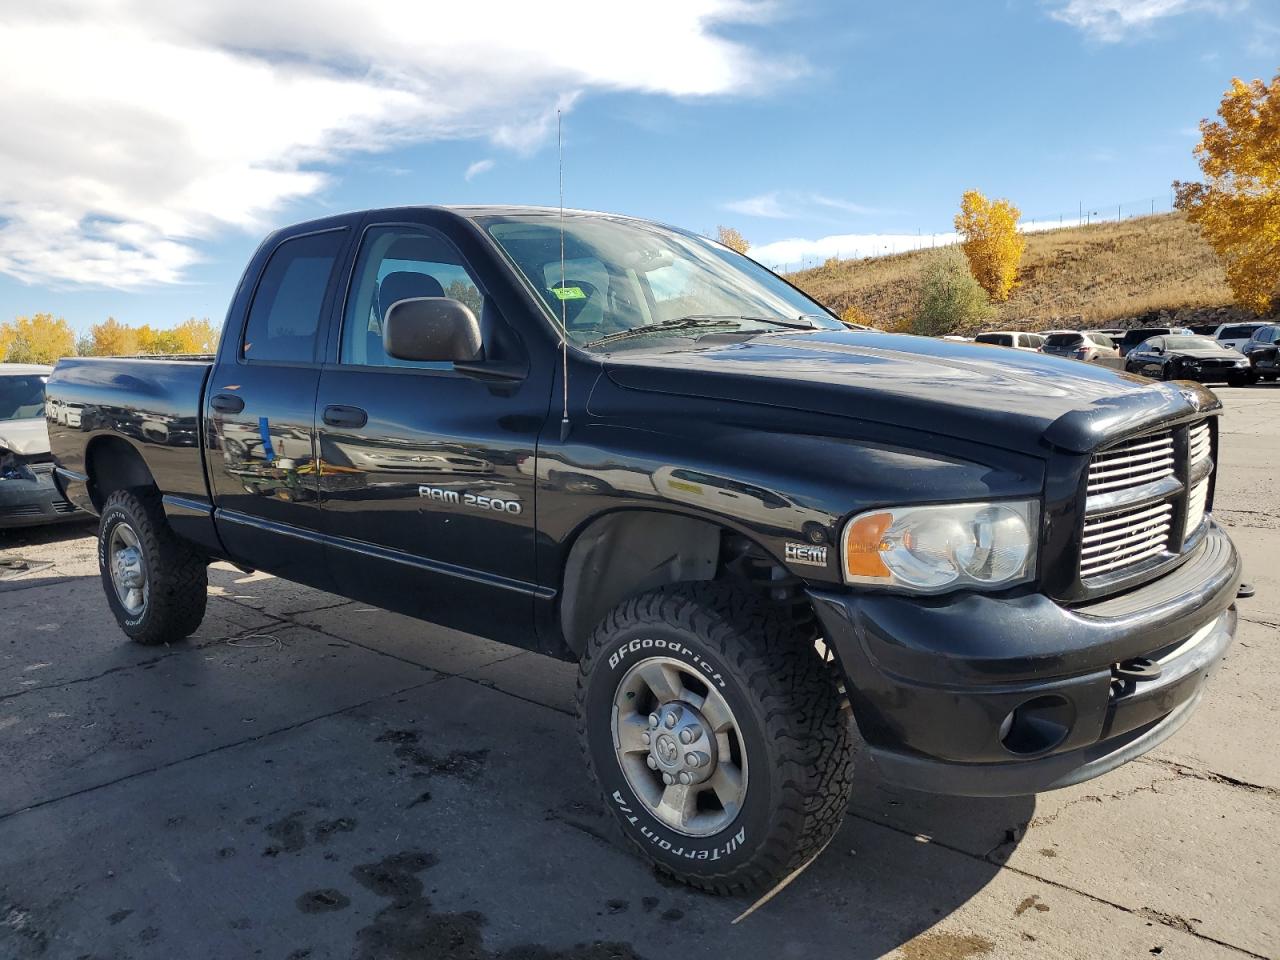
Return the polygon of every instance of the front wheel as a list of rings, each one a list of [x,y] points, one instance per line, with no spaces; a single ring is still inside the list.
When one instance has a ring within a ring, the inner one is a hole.
[[[207,598],[207,559],[177,537],[168,526],[158,494],[146,489],[126,489],[112,493],[102,509],[98,548],[100,572],[108,602],[122,630],[136,642],[149,646],[182,640],[198,628],[204,616]]]
[[[608,807],[630,841],[662,872],[691,885],[718,893],[740,893],[769,886],[805,864],[824,847],[842,821],[852,786],[852,733],[833,669],[816,651],[811,638],[750,591],[721,583],[676,585],[635,597],[615,608],[593,632],[581,663],[578,690],[579,730],[583,751]]]

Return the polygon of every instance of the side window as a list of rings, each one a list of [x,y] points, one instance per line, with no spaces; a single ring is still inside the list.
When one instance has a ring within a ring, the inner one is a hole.
[[[447,297],[465,303],[479,319],[484,315],[484,297],[472,273],[455,247],[441,235],[426,227],[374,227],[366,232],[356,264],[341,333],[340,362],[349,365],[447,369],[453,365],[447,362],[406,361],[390,357],[382,346],[386,313],[399,300],[426,297]]]
[[[314,358],[315,341],[326,292],[334,266],[345,239],[345,231],[338,230],[285,240],[275,249],[265,267],[248,314],[240,351],[244,360],[260,362],[311,362]]]

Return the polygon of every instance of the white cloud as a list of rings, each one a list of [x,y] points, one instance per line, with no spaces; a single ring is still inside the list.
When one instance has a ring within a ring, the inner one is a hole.
[[[834,212],[845,214],[862,215],[891,212],[869,207],[849,201],[809,191],[775,191],[723,203],[724,210],[746,216],[771,219],[827,218]]]
[[[769,90],[801,69],[786,57],[764,56],[715,32],[723,25],[759,22],[774,13],[772,4],[749,0],[653,0],[640,18],[624,5],[567,0],[552,17],[542,5],[513,0],[482,0],[450,5],[394,0],[358,5],[336,0],[223,0],[217,4],[145,0],[69,0],[40,4],[0,0],[0,132],[0,271],[27,281],[130,287],[180,281],[205,238],[228,227],[259,231],[288,203],[324,190],[342,160],[423,140],[483,138],[506,150],[536,150],[554,131],[556,109],[568,109],[583,92],[630,91],[684,98]]]
[[[466,169],[464,176],[464,180],[468,182],[472,181],[475,177],[483,174],[493,169],[495,165],[495,161],[489,158],[485,158],[471,163]]]
[[[1159,20],[1192,12],[1208,12],[1225,14],[1243,9],[1249,0],[1069,0],[1049,12],[1051,17],[1085,32],[1095,39],[1104,42],[1119,42],[1144,31]]]

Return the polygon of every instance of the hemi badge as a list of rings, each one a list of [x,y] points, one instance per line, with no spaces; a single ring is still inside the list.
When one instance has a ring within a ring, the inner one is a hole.
[[[827,563],[827,547],[793,542],[786,542],[785,547],[785,558],[787,562],[799,564],[825,567]]]

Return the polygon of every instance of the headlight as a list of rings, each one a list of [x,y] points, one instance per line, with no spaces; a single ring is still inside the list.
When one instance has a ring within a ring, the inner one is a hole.
[[[964,587],[995,588],[1010,586],[1034,577],[1039,503],[1029,500],[908,507],[870,511],[852,518],[843,529],[842,546],[845,582],[896,587],[916,592],[933,593]]]

